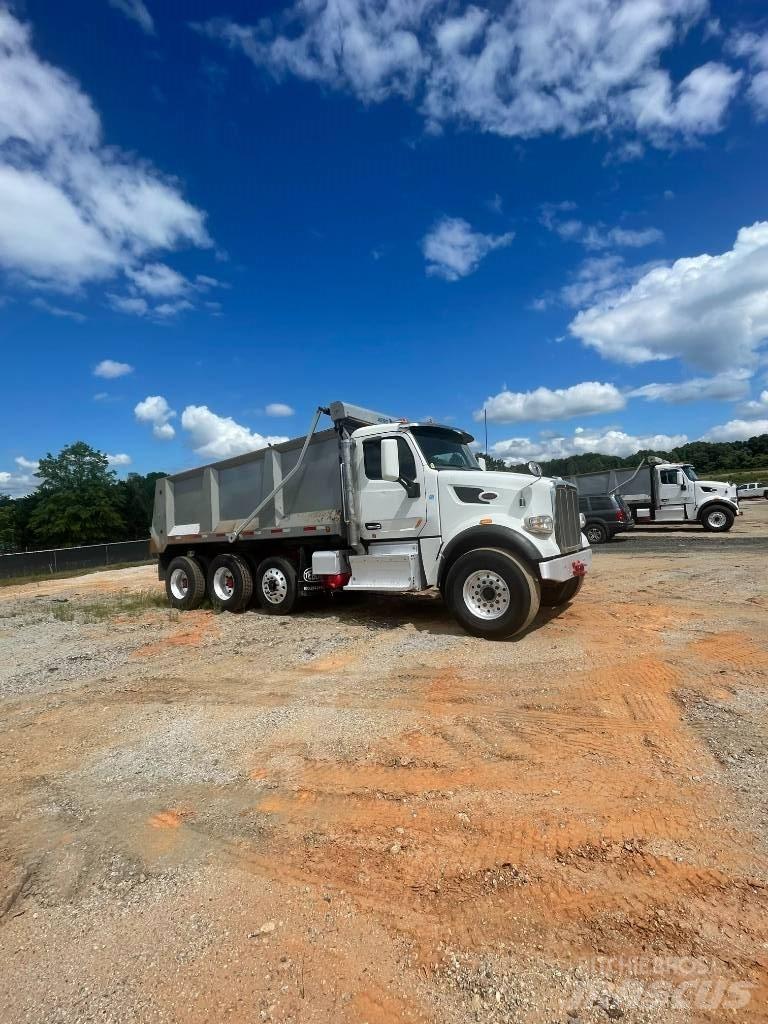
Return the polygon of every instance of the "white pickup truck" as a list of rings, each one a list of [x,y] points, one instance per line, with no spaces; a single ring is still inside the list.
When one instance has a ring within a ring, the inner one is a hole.
[[[485,637],[507,637],[528,627],[541,605],[558,606],[577,595],[591,561],[591,551],[583,535],[576,488],[561,480],[542,478],[538,467],[530,463],[531,475],[488,471],[471,451],[472,436],[454,427],[400,420],[339,401],[318,409],[307,436],[158,480],[150,539],[171,604],[179,608],[197,608],[206,596],[218,607],[238,612],[255,599],[267,613],[287,614],[297,609],[300,597],[319,590],[406,593],[438,587],[456,618],[469,633]],[[333,428],[315,433],[320,416],[329,415]]]
[[[750,482],[737,485],[738,500],[761,498],[768,499],[768,484],[760,482]]]

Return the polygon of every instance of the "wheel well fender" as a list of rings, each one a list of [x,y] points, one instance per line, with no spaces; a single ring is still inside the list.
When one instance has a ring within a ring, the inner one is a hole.
[[[473,549],[490,547],[509,550],[522,559],[538,579],[537,564],[541,557],[539,551],[529,539],[506,527],[500,526],[478,526],[463,531],[451,540],[444,548],[439,562],[437,585],[440,590],[444,586],[447,574],[454,562],[462,555]]]

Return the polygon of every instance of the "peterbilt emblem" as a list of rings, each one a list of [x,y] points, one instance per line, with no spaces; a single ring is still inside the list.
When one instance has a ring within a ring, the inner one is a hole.
[[[481,501],[488,502],[494,501],[498,498],[498,494],[494,492],[489,491],[485,491],[479,494],[479,498]]]

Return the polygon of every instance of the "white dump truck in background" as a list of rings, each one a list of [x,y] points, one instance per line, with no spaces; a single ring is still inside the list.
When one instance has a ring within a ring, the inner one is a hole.
[[[662,524],[694,522],[713,532],[726,532],[731,529],[736,516],[740,514],[736,486],[725,482],[702,480],[698,478],[692,465],[666,462],[656,456],[648,456],[637,469],[624,468],[578,474],[565,478],[578,488],[579,494],[585,496],[615,494],[621,495],[630,508],[634,521],[639,524],[655,523]]]
[[[238,612],[255,600],[267,613],[286,614],[296,610],[301,598],[318,591],[405,593],[438,587],[456,618],[469,633],[486,637],[508,637],[528,627],[541,605],[559,606],[577,595],[592,557],[583,534],[576,487],[561,480],[544,479],[533,463],[532,475],[486,471],[468,446],[474,438],[460,429],[428,423],[406,422],[339,401],[318,409],[307,436],[158,480],[150,540],[171,605],[182,609],[197,608],[207,596],[217,607]],[[322,414],[334,421],[331,429],[315,432]]]

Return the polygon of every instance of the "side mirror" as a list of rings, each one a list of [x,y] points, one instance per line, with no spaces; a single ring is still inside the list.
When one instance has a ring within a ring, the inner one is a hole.
[[[394,482],[400,482],[400,473],[398,443],[396,439],[392,438],[384,438],[381,443],[381,476],[383,480]]]
[[[485,472],[487,471],[487,464],[486,459],[482,457],[477,457],[477,461],[482,471]]]

